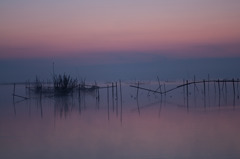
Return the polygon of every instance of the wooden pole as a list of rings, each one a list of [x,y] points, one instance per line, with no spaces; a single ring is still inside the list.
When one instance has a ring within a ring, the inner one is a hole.
[[[161,84],[158,76],[157,76],[159,88],[160,92],[162,92],[161,88]]]
[[[184,104],[185,106],[185,80],[183,78],[183,92]]]
[[[138,86],[137,91],[136,99],[137,98],[138,99],[139,87],[139,80],[138,83],[137,88]]]
[[[13,102],[15,98],[14,99],[15,95],[15,84],[14,82],[13,94]]]
[[[81,114],[81,96],[80,87],[80,83],[78,86],[78,96],[79,110],[79,114]]]
[[[42,90],[40,93],[40,108],[41,114],[41,118],[43,118],[43,114],[42,101]]]
[[[78,103],[79,101],[79,112],[81,115],[81,102],[80,97]]]
[[[194,77],[194,95],[195,97],[196,86],[196,82],[195,84],[196,79],[195,78],[195,74]]]
[[[78,95],[80,101],[80,94],[81,96],[80,91],[80,85],[79,83],[78,90]]]
[[[194,104],[196,107],[196,78],[194,74],[194,82],[193,80],[194,86]]]
[[[137,88],[138,89],[145,90],[149,92],[158,93],[162,94],[166,92],[164,92],[162,93],[157,91],[145,88],[140,87],[138,86],[130,85],[130,87]]]
[[[116,87],[116,100],[118,100],[118,89],[117,82],[115,83]]]
[[[210,81],[210,75],[208,73],[208,93],[209,95],[210,87],[209,83]]]
[[[220,105],[221,94],[220,89],[220,83],[219,78],[217,82],[218,82],[219,95],[219,107]]]
[[[99,88],[97,89],[98,91],[98,103],[100,100],[100,95]]]
[[[27,97],[24,97],[19,95],[13,94],[13,96],[14,96],[25,99],[25,100],[30,98]]]
[[[233,93],[235,98],[235,82],[233,78],[232,80],[233,88]]]
[[[164,82],[164,93],[165,91],[164,95],[166,96],[166,84]]]
[[[55,76],[55,72],[54,63],[53,61],[53,78]]]
[[[112,101],[113,111],[113,113],[115,108],[113,107],[115,107],[114,102],[114,85],[112,81]]]
[[[204,88],[204,105],[206,108],[206,91],[205,80],[203,80]]]
[[[137,101],[137,105],[139,116],[140,114],[140,110],[138,98],[136,99]]]
[[[225,91],[227,97],[227,82],[225,80]]]
[[[13,99],[13,104],[14,114],[16,117],[16,108],[14,100]]]
[[[237,97],[239,100],[239,79],[237,79]]]
[[[107,98],[108,110],[108,121],[110,119],[109,110],[109,86],[107,84]]]
[[[122,93],[121,80],[120,81],[120,98],[121,102],[120,100],[121,104],[120,115],[120,120],[122,124]]]
[[[235,106],[235,83],[234,79],[232,79],[233,87],[233,106]]]
[[[115,83],[116,87],[116,114],[118,117],[118,90],[117,87],[118,89],[117,83],[118,82]]]
[[[216,82],[214,82],[214,90],[216,96]]]
[[[189,95],[188,90],[188,79],[186,82],[186,91],[187,95],[186,93],[187,97],[187,108],[188,110],[188,105],[189,107],[188,103],[189,105],[188,100],[188,93]]]

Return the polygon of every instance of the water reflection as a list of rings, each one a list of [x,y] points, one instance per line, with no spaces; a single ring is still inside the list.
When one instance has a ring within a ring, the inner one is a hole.
[[[87,109],[106,110],[108,120],[110,120],[110,116],[115,114],[116,118],[120,114],[119,118],[122,123],[123,104],[123,100],[127,105],[131,105],[131,107],[125,106],[124,110],[133,112],[137,111],[140,116],[142,110],[150,107],[159,106],[173,106],[184,109],[187,111],[205,110],[203,111],[226,109],[234,109],[239,107],[239,82],[234,82],[230,83],[217,81],[212,84],[203,80],[201,84],[188,85],[189,81],[183,81],[183,85],[187,85],[181,89],[177,89],[172,92],[159,94],[159,93],[138,89],[131,89],[126,82],[124,85],[124,89],[122,94],[122,82],[111,83],[104,89],[89,91],[81,91],[79,90],[67,95],[55,95],[39,93],[32,93],[28,91],[24,94],[13,96],[13,111],[14,115],[17,115],[17,110],[16,106],[24,103],[28,103],[30,108],[36,106],[40,109],[40,117],[44,116],[44,110],[45,105],[52,105],[53,101],[54,111],[54,116],[58,116],[61,118],[67,118],[73,111],[77,111],[80,115],[86,111]],[[142,83],[144,86],[156,91],[162,90],[162,86],[166,90],[170,90],[175,87],[176,84],[172,83],[165,83],[161,86],[159,82],[157,83],[146,84]],[[136,86],[139,87],[139,81]],[[15,92],[15,85],[14,90]]]
[[[0,158],[15,158],[19,157],[26,158],[87,158],[91,159],[118,158],[124,158],[128,159],[133,158],[194,158],[198,159],[205,158],[223,158],[236,159],[240,157],[240,139],[238,138],[240,131],[239,124],[240,114],[237,82],[235,85],[235,97],[234,99],[233,83],[224,83],[220,88],[220,97],[218,90],[218,82],[210,84],[205,83],[205,92],[203,83],[189,86],[169,93],[161,94],[153,93],[146,91],[130,88],[128,83],[118,83],[114,90],[110,87],[91,92],[77,91],[67,96],[55,96],[40,94],[33,94],[25,91],[24,87],[16,86],[16,94],[31,98],[26,100],[17,97],[13,100],[11,95],[12,89],[6,97],[9,101],[1,102],[0,121]],[[148,88],[159,91],[159,82],[149,84],[141,83],[138,85]],[[166,83],[162,86],[163,90],[174,88],[176,84]],[[10,90],[11,86],[5,89]],[[108,83],[108,87],[113,84]]]

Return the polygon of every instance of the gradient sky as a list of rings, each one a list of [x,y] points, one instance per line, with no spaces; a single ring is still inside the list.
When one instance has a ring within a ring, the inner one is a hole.
[[[138,53],[136,52],[159,54],[164,56],[177,57],[233,57],[240,56],[240,0],[138,0],[123,0],[119,1],[109,0],[43,0],[39,1],[29,0],[0,0],[0,58],[33,58],[46,57],[85,56],[98,54],[99,53],[124,54]]]

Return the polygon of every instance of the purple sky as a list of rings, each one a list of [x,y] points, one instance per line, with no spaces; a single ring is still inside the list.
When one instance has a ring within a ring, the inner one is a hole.
[[[240,1],[236,0],[231,0],[227,1],[221,0],[160,0],[128,0],[116,1],[104,0],[100,1],[96,0],[83,0],[79,1],[71,0],[67,1],[59,0],[47,0],[37,1],[23,0],[21,1],[15,0],[0,1],[0,18],[1,22],[0,31],[0,58],[34,58],[71,57],[75,56],[82,57],[95,55],[104,52],[110,54],[128,54],[131,52],[147,52],[174,57],[232,57],[239,56],[240,46]]]
[[[56,70],[60,73],[70,73],[81,77],[85,77],[92,80],[97,79],[140,78],[144,79],[151,78],[155,78],[160,75],[167,79],[191,78],[194,74],[199,74],[199,77],[206,77],[208,73],[215,77],[239,77],[238,71],[240,60],[240,0],[166,0],[124,0],[120,1],[104,0],[83,0],[79,1],[73,0],[43,0],[39,1],[25,0],[4,0],[0,2],[0,64],[1,82],[14,81],[22,81],[35,78],[35,74],[46,78],[50,76],[52,71],[52,63],[56,62]]]

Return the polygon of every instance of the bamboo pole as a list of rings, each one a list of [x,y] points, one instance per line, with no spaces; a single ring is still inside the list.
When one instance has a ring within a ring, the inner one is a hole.
[[[235,82],[233,78],[232,80],[233,88],[233,93],[235,98]]]
[[[235,83],[234,79],[232,79],[233,89],[233,106],[235,106]]]
[[[110,119],[109,108],[109,87],[107,85],[107,100],[108,112],[108,121]]]
[[[30,98],[27,97],[24,97],[19,95],[13,94],[13,96],[14,96],[25,99],[25,100]]]
[[[214,82],[214,90],[216,96],[216,82]]]
[[[161,88],[161,84],[158,76],[157,76],[159,88],[160,92],[162,92]]]
[[[168,90],[167,91],[165,87],[165,89],[163,92],[158,92],[160,91],[153,90],[146,88],[136,86],[132,85],[128,85],[131,87],[143,90],[150,92],[162,94],[165,94],[179,88],[183,87],[184,95],[185,93],[185,86],[188,85],[203,83],[203,81],[198,81],[185,83],[185,82],[184,80],[182,85],[179,85],[175,87]],[[215,83],[217,83],[218,84],[219,96],[221,96],[221,90],[220,83],[223,82],[227,82],[225,83],[229,82],[229,83],[233,81],[231,80],[218,80],[220,79],[216,80],[205,81],[205,83],[208,82],[214,83],[215,94],[216,92],[216,88]],[[165,86],[165,84],[163,85]]]
[[[116,116],[118,116],[118,89],[117,82],[115,83],[116,87]]]
[[[122,92],[121,79],[120,82],[120,101],[121,105],[120,114],[120,120],[122,124]]]
[[[164,82],[164,93],[165,97],[167,92],[166,91],[166,84]]]
[[[15,95],[15,83],[12,85],[14,86],[13,91],[13,103],[15,99],[15,97],[14,99]]]
[[[194,86],[194,97],[195,95],[196,88],[196,84],[195,81],[196,83],[195,75],[194,76],[194,82],[193,80]]]
[[[237,79],[237,97],[239,100],[239,79]]]
[[[100,95],[99,88],[97,89],[98,91],[98,103],[100,100]]]
[[[210,81],[209,83],[210,79],[210,75],[208,73],[208,82],[207,80],[208,84],[208,95],[210,91],[210,84],[209,86]]]
[[[136,99],[137,98],[138,99],[139,87],[139,80],[138,83],[137,88],[138,86],[137,91]]]
[[[220,106],[221,97],[220,86],[220,82],[218,78],[218,82],[217,80],[218,84],[219,96],[219,108]]]
[[[150,92],[164,94],[161,92],[157,91],[146,88],[140,87],[138,86],[130,85],[130,87],[137,88],[138,89],[145,90]]]
[[[112,101],[113,111],[113,113],[115,108],[114,101],[114,85],[112,81]]]
[[[187,110],[188,108],[189,104],[188,101],[189,103],[188,98],[188,93],[189,95],[188,90],[188,80],[186,80],[186,91],[187,95],[186,93],[187,97]]]
[[[203,80],[204,90],[204,105],[206,108],[206,91],[205,80]]]
[[[139,101],[137,97],[136,102],[137,100],[137,106],[139,115],[140,117],[140,112]]]
[[[116,91],[116,100],[118,100],[118,89],[117,82],[115,83]]]

